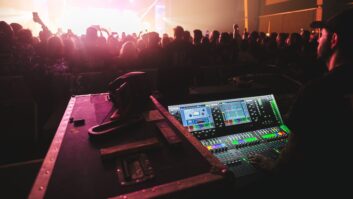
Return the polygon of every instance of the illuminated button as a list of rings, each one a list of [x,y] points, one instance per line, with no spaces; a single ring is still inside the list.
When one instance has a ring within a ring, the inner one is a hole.
[[[267,139],[271,139],[276,137],[278,136],[274,133],[269,134],[263,135],[262,134],[262,138]]]
[[[239,144],[238,140],[233,140],[232,143],[234,145],[238,145]]]
[[[250,138],[246,138],[245,141],[245,142],[249,142],[248,143],[257,141],[257,138],[255,137],[248,137]]]

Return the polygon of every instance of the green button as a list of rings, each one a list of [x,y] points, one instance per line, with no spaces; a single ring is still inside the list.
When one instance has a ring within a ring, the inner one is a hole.
[[[246,137],[245,142],[252,142],[257,141],[257,138],[255,137],[249,137],[251,138],[247,138]]]
[[[233,140],[232,143],[234,145],[238,145],[239,144],[238,140]]]
[[[270,134],[262,135],[262,138],[266,139],[270,139],[276,137],[276,135],[277,134],[274,133]]]

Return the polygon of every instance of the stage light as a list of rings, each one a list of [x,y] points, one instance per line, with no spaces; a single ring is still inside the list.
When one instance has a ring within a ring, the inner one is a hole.
[[[98,25],[112,31],[129,33],[138,32],[142,29],[142,24],[136,12],[131,10],[122,10],[102,8],[89,8],[69,7],[64,15],[64,20],[62,24],[64,27],[68,28],[72,27],[74,32],[80,34],[84,34],[87,27],[94,25]]]
[[[28,1],[10,1],[0,5],[0,17],[4,20],[10,23],[15,22],[20,23],[23,27],[32,29],[33,35],[37,36],[42,27],[32,20],[32,12],[37,12],[47,27],[54,33],[60,27],[65,33],[69,28],[77,35],[85,34],[86,29],[92,25],[99,25],[107,30],[121,33],[123,31],[129,34],[147,30],[152,31],[165,32],[165,26],[163,18],[166,12],[164,1],[158,0],[146,0],[142,1],[132,0],[125,0],[127,1],[117,0],[101,1],[91,0],[87,1],[83,0],[32,0]]]

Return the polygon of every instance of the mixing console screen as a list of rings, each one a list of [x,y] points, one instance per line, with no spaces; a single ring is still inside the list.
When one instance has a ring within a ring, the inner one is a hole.
[[[187,104],[168,106],[169,112],[174,116],[196,137],[200,140],[252,130],[256,130],[262,128],[277,126],[283,123],[273,95],[266,95],[264,96],[243,98],[239,99],[233,99]]]
[[[236,101],[232,102],[228,102],[222,103],[220,105],[220,109],[222,113],[223,118],[225,125],[226,126],[230,126],[245,123],[251,122],[251,119],[245,101]]]
[[[256,173],[256,169],[248,162],[247,158],[250,154],[259,153],[274,159],[276,159],[281,149],[285,146],[289,134],[289,130],[283,123],[280,113],[273,95],[260,96],[237,99],[231,99],[197,103],[168,106],[169,112],[175,117],[211,152],[233,172],[237,177]]]
[[[214,122],[212,116],[211,110],[209,107],[202,105],[198,105],[194,106],[190,106],[185,108],[181,106],[180,112],[183,126],[187,127],[189,131],[205,130],[206,129],[214,128]]]

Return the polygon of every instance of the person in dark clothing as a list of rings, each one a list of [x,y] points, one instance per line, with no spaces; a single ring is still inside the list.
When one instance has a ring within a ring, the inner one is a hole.
[[[193,46],[190,42],[185,40],[184,35],[184,29],[180,26],[178,26],[174,28],[174,40],[166,46],[165,51],[166,51],[167,65],[169,67],[177,67],[188,66],[188,67],[192,65],[192,54]]]
[[[350,146],[353,130],[353,33],[353,27],[350,25],[353,20],[353,9],[349,9],[335,16],[327,21],[327,23],[321,22],[322,34],[318,41],[319,43],[317,50],[318,57],[326,62],[328,74],[317,80],[312,82],[304,87],[301,91],[291,110],[287,123],[291,131],[287,145],[281,152],[280,156],[276,161],[258,154],[249,157],[250,162],[256,167],[273,174],[274,178],[272,186],[284,193],[290,194],[291,197],[296,197],[309,195],[317,196],[333,196],[336,198],[352,198],[351,188],[353,167],[351,161],[347,160],[350,155]]]
[[[192,67],[193,55],[193,44],[189,41],[185,41],[184,34],[184,29],[180,26],[176,26],[174,29],[174,40],[168,44],[165,48],[165,54],[166,64],[158,68],[157,86],[159,91],[167,96],[173,96],[170,98],[179,97],[185,97],[188,93],[188,88],[192,81],[194,70]]]
[[[164,63],[164,58],[163,53],[164,53],[163,49],[160,44],[160,38],[158,33],[156,32],[152,32],[148,33],[147,38],[148,43],[146,48],[141,50],[139,57],[140,65],[145,68],[151,68],[155,67],[160,68]]]

